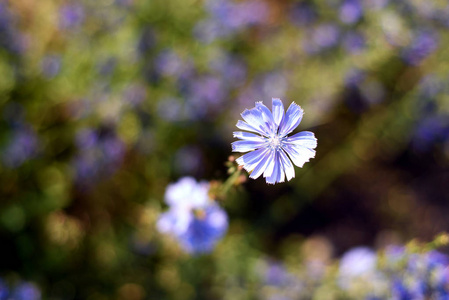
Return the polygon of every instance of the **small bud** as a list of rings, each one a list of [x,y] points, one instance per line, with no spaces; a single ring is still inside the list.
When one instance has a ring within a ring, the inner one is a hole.
[[[235,157],[232,155],[228,157],[228,161],[233,162],[235,161]]]
[[[242,174],[242,175],[239,176],[236,182],[236,184],[241,184],[247,181],[247,176]]]

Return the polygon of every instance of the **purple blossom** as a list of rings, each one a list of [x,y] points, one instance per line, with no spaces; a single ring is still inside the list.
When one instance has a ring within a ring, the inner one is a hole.
[[[346,24],[351,24],[355,23],[362,17],[363,11],[361,4],[358,0],[345,0],[341,6],[340,9],[339,13],[339,17],[342,22]]]
[[[360,53],[365,47],[366,43],[366,41],[363,35],[357,32],[348,32],[343,38],[343,45],[347,52],[354,54]]]
[[[339,28],[332,24],[324,24],[326,25],[321,25],[314,29],[313,42],[318,46],[322,48],[328,48],[333,46],[338,42],[339,34]]]
[[[113,132],[109,132],[109,129],[102,132],[90,129],[84,129],[77,134],[76,141],[78,152],[75,157],[73,162],[75,167],[77,181],[88,186],[92,185],[95,181],[107,176],[111,176],[120,165],[123,159],[126,150],[124,144]]]
[[[41,298],[41,293],[39,289],[34,284],[27,282],[23,282],[16,286],[14,290],[12,299],[19,300],[40,300]]]
[[[227,27],[236,30],[243,28],[249,25],[253,25],[261,23],[265,21],[268,14],[268,9],[265,3],[257,0],[253,0],[237,3],[226,0],[213,0],[207,2],[206,6],[213,18],[219,20],[223,27]]]
[[[306,52],[311,54],[318,53],[322,51],[336,46],[339,40],[340,35],[340,31],[338,27],[334,24],[329,23],[327,24],[323,24],[316,27],[309,31],[306,38],[303,41],[303,47]]]
[[[404,61],[408,64],[414,66],[419,64],[427,57],[438,48],[438,37],[435,32],[429,31],[419,31],[413,38],[411,44],[402,51],[401,56]]]
[[[246,78],[247,72],[247,68],[243,60],[233,56],[226,54],[216,56],[218,57],[210,63],[211,70],[217,73],[226,83],[228,85],[232,87],[238,87],[244,84]]]
[[[14,168],[18,167],[28,160],[35,157],[37,155],[39,147],[39,143],[37,135],[29,128],[21,127],[13,130],[10,140],[2,150],[1,157],[2,161],[4,165],[10,168]]]
[[[251,132],[238,131],[233,134],[235,138],[242,139],[232,143],[232,150],[235,152],[249,152],[236,160],[239,165],[243,166],[250,173],[250,178],[256,179],[262,175],[266,178],[266,182],[272,184],[279,182],[284,182],[285,175],[288,181],[294,177],[295,173],[292,161],[296,166],[301,167],[311,158],[315,157],[315,149],[317,145],[317,140],[312,132],[302,131],[290,137],[286,136],[293,131],[301,122],[303,115],[303,110],[299,105],[292,103],[284,115],[284,105],[281,100],[277,98],[272,98],[272,112],[261,102],[256,102],[256,107],[249,110],[245,110],[241,115],[245,121],[238,121],[236,126],[242,130],[250,131]]]
[[[233,32],[231,29],[223,27],[220,23],[213,19],[207,19],[201,21],[196,24],[193,30],[193,35],[200,41],[207,44],[211,43],[220,37],[224,37],[229,35]]]
[[[24,40],[22,35],[19,31],[13,15],[9,9],[7,1],[2,1],[0,4],[0,47],[11,53],[18,54],[24,51]]]
[[[210,15],[210,18],[200,22],[195,26],[194,33],[195,36],[204,42],[210,43],[219,37],[226,37],[231,35],[250,26],[257,25],[264,23],[268,16],[268,7],[263,1],[255,0],[251,0],[238,3],[226,0],[211,0],[206,2],[206,8]]]
[[[61,29],[74,29],[80,26],[81,26],[84,21],[85,15],[84,7],[81,4],[77,3],[69,3],[71,4],[64,5],[60,10],[60,21],[59,21]]]
[[[226,95],[226,90],[221,79],[211,76],[201,76],[192,80],[187,88],[187,109],[188,115],[200,118],[204,117],[209,115],[218,109],[220,105],[224,100]]]
[[[158,73],[166,77],[178,77],[182,72],[186,71],[189,67],[187,63],[178,56],[178,54],[171,50],[164,50],[156,57],[155,62],[155,68]]]
[[[416,127],[414,136],[412,141],[412,145],[419,151],[424,152],[429,151],[433,145],[440,142],[441,143],[449,139],[449,119],[447,115],[431,115],[430,117],[422,119],[418,123]]]
[[[8,300],[9,298],[10,291],[9,288],[3,279],[0,279],[0,300]]]
[[[268,262],[268,265],[266,270],[264,274],[265,275],[264,282],[267,285],[280,286],[278,287],[286,286],[293,281],[295,281],[295,279],[286,269],[282,264],[274,262]]]

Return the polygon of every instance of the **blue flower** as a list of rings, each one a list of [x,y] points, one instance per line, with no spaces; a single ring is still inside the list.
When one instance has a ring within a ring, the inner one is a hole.
[[[4,280],[0,278],[0,300],[5,300],[9,299],[9,295],[10,293],[9,288]]]
[[[165,202],[170,206],[169,210],[161,215],[156,224],[158,230],[162,233],[172,235],[180,244],[185,251],[196,254],[201,253],[206,253],[212,251],[218,241],[225,233],[228,227],[228,218],[226,212],[208,196],[209,186],[208,182],[196,182],[196,180],[190,177],[184,177],[174,184],[170,184],[167,188],[165,195]]]
[[[353,277],[362,276],[371,273],[375,270],[377,258],[375,252],[369,248],[365,247],[356,247],[345,253],[340,262],[339,271],[339,275],[343,277]]]
[[[23,282],[18,285],[15,289],[12,299],[21,300],[40,300],[41,298],[41,293],[39,289],[33,284],[28,282]]]
[[[85,13],[84,8],[82,5],[73,3],[75,4],[68,4],[62,7],[60,11],[60,27],[63,29],[75,29],[75,28],[80,26],[83,22],[85,17]]]
[[[351,24],[355,23],[361,18],[363,13],[361,3],[357,0],[345,0],[340,8],[339,16],[341,21],[346,24]]]
[[[408,64],[414,66],[418,65],[427,57],[435,51],[438,47],[438,36],[435,32],[427,30],[422,30],[417,32],[412,41],[410,45],[403,50],[401,54],[402,59]]]
[[[216,204],[211,203],[202,210],[195,212],[188,225],[187,229],[183,233],[179,235],[179,240],[182,247],[189,253],[207,253],[213,250],[218,240],[222,238],[226,231],[228,226],[228,219],[225,211]]]
[[[261,102],[257,102],[255,107],[249,110],[245,110],[241,115],[245,121],[238,120],[236,126],[240,129],[252,132],[235,131],[233,136],[242,140],[231,143],[233,152],[250,152],[238,158],[237,163],[251,173],[250,178],[256,179],[263,174],[267,183],[274,184],[278,182],[284,182],[284,173],[288,180],[292,179],[295,175],[294,168],[292,162],[297,166],[301,167],[311,158],[315,157],[315,149],[317,145],[317,140],[312,132],[306,131],[300,132],[290,137],[286,136],[290,133],[298,126],[302,119],[304,113],[302,108],[293,102],[284,115],[284,107],[282,101],[278,98],[272,98],[272,112]]]

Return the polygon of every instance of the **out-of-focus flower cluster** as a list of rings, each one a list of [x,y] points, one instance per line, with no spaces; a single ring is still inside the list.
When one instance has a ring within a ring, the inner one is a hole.
[[[0,299],[23,300],[41,300],[41,292],[37,286],[33,283],[24,281],[21,281],[11,286],[6,281],[0,280]]]
[[[256,264],[255,272],[260,274],[260,299],[304,299],[325,297],[332,299],[425,299],[446,299],[449,295],[449,279],[448,275],[449,257],[435,250],[415,252],[411,251],[405,247],[391,246],[377,253],[368,247],[359,247],[351,249],[344,254],[339,261],[306,260],[293,268],[287,265],[269,260],[263,260]]]

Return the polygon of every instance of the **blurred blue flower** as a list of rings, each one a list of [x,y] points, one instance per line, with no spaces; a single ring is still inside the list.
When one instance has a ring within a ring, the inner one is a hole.
[[[206,7],[211,14],[213,18],[219,21],[223,27],[235,30],[241,29],[249,25],[257,24],[263,22],[266,18],[268,13],[268,9],[263,1],[253,0],[237,3],[226,0],[213,0],[207,2]]]
[[[23,282],[16,286],[13,293],[12,298],[12,299],[17,300],[40,300],[41,298],[41,293],[39,289],[34,284],[27,282]]]
[[[227,94],[227,90],[223,84],[223,81],[217,77],[211,76],[199,76],[191,79],[185,88],[186,106],[186,111],[187,115],[195,119],[207,117],[211,117],[218,111],[221,106],[220,105],[224,100]]]
[[[85,15],[84,8],[81,4],[77,3],[71,3],[65,5],[61,7],[60,12],[60,21],[59,21],[61,29],[74,29],[78,27],[83,23]]]
[[[240,2],[234,2],[227,0],[208,0],[205,6],[210,15],[208,19],[200,21],[194,28],[194,35],[200,40],[204,42],[209,43],[220,37],[221,38],[229,36],[250,26],[261,24],[266,21],[268,14],[268,6],[262,1],[256,0],[252,0]]]
[[[156,58],[154,63],[156,71],[160,74],[166,77],[179,77],[181,73],[189,69],[189,64],[182,59],[175,51],[171,50],[165,50],[160,52]]]
[[[7,300],[9,297],[9,292],[10,294],[9,288],[5,281],[2,279],[0,279],[0,300]]]
[[[112,175],[122,162],[125,152],[125,144],[110,130],[105,130],[101,132],[89,128],[81,130],[77,133],[75,141],[78,149],[78,152],[73,161],[76,173],[77,181],[88,186],[92,185],[97,180]]]
[[[340,261],[339,272],[340,278],[349,278],[366,275],[374,271],[376,267],[376,263],[377,259],[376,254],[372,249],[365,247],[358,247],[352,249],[344,254]]]
[[[264,282],[266,285],[270,285],[282,287],[286,286],[293,281],[295,281],[295,279],[286,269],[281,263],[272,262],[268,262],[268,265],[265,274]]]
[[[212,42],[221,37],[229,35],[232,31],[227,28],[223,28],[216,20],[212,19],[208,19],[200,21],[196,24],[193,30],[193,35],[200,41],[207,44]]]
[[[357,0],[345,0],[342,4],[339,11],[339,17],[342,22],[346,24],[352,24],[357,22],[362,16],[363,12],[361,3]]]
[[[238,87],[244,84],[246,79],[247,71],[247,67],[243,59],[230,55],[226,53],[221,53],[223,54],[217,56],[210,64],[211,70],[215,72],[225,81],[228,86],[233,87]]]
[[[165,196],[165,202],[171,207],[182,208],[186,210],[202,208],[207,204],[210,199],[208,195],[209,189],[209,185],[206,181],[197,182],[194,178],[190,177],[183,177],[177,182],[173,184],[169,184],[166,189]]]
[[[193,217],[189,223],[187,229],[179,235],[179,240],[183,248],[190,253],[204,253],[211,252],[214,248],[218,240],[222,238],[226,231],[228,226],[228,219],[225,211],[216,204],[211,203],[203,209],[193,213]]]
[[[249,172],[251,172],[250,178],[256,179],[263,174],[267,183],[274,184],[278,182],[284,182],[284,177],[287,176],[287,181],[291,179],[295,176],[294,168],[292,162],[300,168],[311,158],[315,157],[315,149],[317,145],[317,140],[312,132],[302,131],[290,137],[286,136],[293,131],[301,122],[303,115],[303,111],[301,107],[293,102],[284,115],[284,107],[282,101],[277,98],[272,98],[272,112],[261,102],[257,102],[255,107],[249,110],[245,110],[241,115],[245,121],[239,120],[236,125],[239,129],[254,132],[252,133],[241,131],[234,132],[233,136],[242,140],[231,143],[233,152],[250,152],[240,157],[236,160],[238,164],[242,166]]]
[[[13,129],[11,137],[8,144],[6,144],[1,153],[1,159],[4,165],[10,168],[14,168],[18,167],[28,160],[36,156],[39,149],[39,141],[37,135],[30,128],[21,126],[18,128]]]
[[[257,299],[266,300],[284,300],[303,299],[305,295],[304,292],[307,290],[305,282],[287,269],[285,265],[279,262],[268,259],[263,259],[257,266],[256,272],[259,274],[261,286],[259,296]]]
[[[209,185],[206,181],[198,182],[192,177],[183,177],[176,183],[168,185],[165,195],[165,202],[170,206],[169,210],[161,215],[158,220],[156,225],[158,230],[162,233],[169,234],[176,238],[185,251],[195,254],[211,252],[218,241],[226,232],[228,225],[228,218],[226,212],[217,205],[208,195],[209,189]]]
[[[402,280],[395,278],[392,282],[391,292],[394,300],[409,300],[414,299],[410,292],[404,284]]]
[[[436,33],[432,31],[426,30],[422,30],[417,32],[413,38],[411,44],[402,51],[401,56],[406,63],[414,66],[419,64],[427,57],[438,48],[438,37]]]
[[[343,46],[348,53],[354,54],[359,53],[365,48],[366,44],[366,43],[365,39],[363,35],[357,32],[352,31],[347,33],[346,33],[343,38]]]
[[[9,9],[7,1],[1,1],[0,4],[0,47],[11,53],[17,54],[23,52],[24,48],[22,36],[17,28],[15,20],[13,15]]]
[[[303,41],[303,47],[306,52],[312,54],[318,53],[325,50],[336,46],[339,40],[340,36],[340,31],[339,27],[334,24],[330,23],[325,23],[327,24],[322,24],[315,27],[310,30],[309,31],[306,37]]]
[[[446,115],[432,115],[419,121],[416,127],[414,137],[413,135],[412,144],[415,149],[421,152],[425,152],[430,150],[432,146],[438,143],[442,143],[449,140],[449,117]]]

